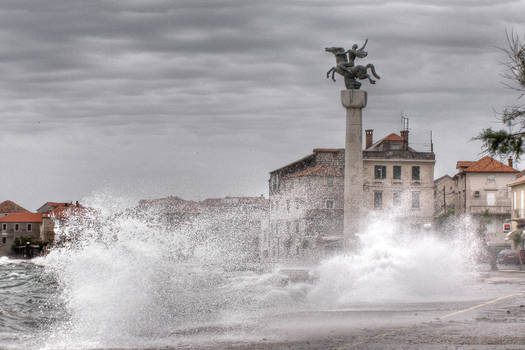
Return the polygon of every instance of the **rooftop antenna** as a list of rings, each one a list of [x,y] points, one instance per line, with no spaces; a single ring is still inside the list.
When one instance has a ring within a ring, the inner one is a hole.
[[[404,131],[408,131],[409,129],[409,118],[405,116],[403,112],[401,112],[401,129]]]
[[[432,130],[430,130],[430,151],[433,152],[433,141]]]

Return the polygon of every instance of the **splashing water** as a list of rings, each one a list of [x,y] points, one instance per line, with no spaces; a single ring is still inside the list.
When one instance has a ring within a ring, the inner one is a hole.
[[[394,214],[388,217],[370,214],[367,220],[368,225],[360,235],[361,249],[354,255],[338,255],[321,262],[317,269],[320,279],[308,296],[311,302],[330,307],[337,307],[350,304],[419,301],[430,301],[434,299],[459,298],[465,282],[474,282],[479,268],[475,261],[477,254],[481,248],[473,223],[466,219],[456,223],[452,234],[434,233],[424,231],[405,231]]]
[[[255,332],[257,319],[286,312],[345,307],[362,303],[402,302],[409,300],[427,301],[456,293],[465,282],[472,280],[476,269],[473,258],[478,248],[472,226],[468,221],[457,225],[454,235],[445,237],[427,232],[403,232],[394,217],[369,216],[366,230],[359,235],[361,249],[354,254],[341,254],[322,261],[313,269],[318,278],[313,284],[305,283],[289,284],[277,272],[265,273],[253,271],[253,246],[247,243],[251,238],[239,229],[239,220],[244,221],[249,214],[239,212],[202,217],[175,225],[167,226],[161,212],[154,210],[140,210],[121,200],[110,201],[119,205],[108,208],[108,200],[97,196],[84,202],[94,210],[85,215],[57,225],[57,237],[61,244],[37,262],[59,283],[60,296],[58,303],[65,308],[62,320],[52,325],[46,334],[46,345],[51,348],[139,347],[173,345],[198,340],[238,336],[245,339]]]

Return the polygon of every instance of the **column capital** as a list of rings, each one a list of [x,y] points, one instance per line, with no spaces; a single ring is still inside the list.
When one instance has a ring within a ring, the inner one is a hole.
[[[341,102],[345,108],[362,108],[366,107],[367,101],[367,92],[363,90],[349,89],[347,90],[341,90]]]

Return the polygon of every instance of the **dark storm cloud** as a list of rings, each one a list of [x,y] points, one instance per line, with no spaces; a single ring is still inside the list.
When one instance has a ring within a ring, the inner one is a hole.
[[[438,160],[436,175],[452,171],[457,158],[472,159],[478,155],[479,145],[468,140],[483,127],[494,123],[493,110],[513,101],[512,93],[502,88],[499,62],[503,57],[496,47],[504,45],[505,30],[512,29],[523,32],[522,18],[525,8],[524,1],[308,1],[162,1],[158,0],[88,1],[54,0],[46,1],[4,0],[0,8],[0,55],[2,132],[0,138],[5,163],[22,170],[29,163],[39,171],[2,173],[2,181],[10,186],[4,195],[33,208],[45,200],[75,199],[95,189],[123,182],[152,195],[178,194],[187,197],[234,194],[257,194],[265,191],[268,171],[307,154],[314,147],[340,147],[343,143],[343,119],[337,95],[342,83],[325,80],[325,73],[334,63],[333,57],[323,51],[326,46],[340,45],[345,47],[369,37],[369,57],[363,62],[373,62],[382,78],[376,86],[368,88],[371,99],[366,111],[365,127],[375,128],[377,137],[398,130],[400,112],[410,115],[413,139],[427,139],[428,130],[434,130]]]

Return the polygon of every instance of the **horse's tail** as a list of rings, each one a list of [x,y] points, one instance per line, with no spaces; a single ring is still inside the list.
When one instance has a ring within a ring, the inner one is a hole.
[[[365,67],[370,68],[371,71],[375,78],[376,77],[378,79],[380,79],[380,76],[378,76],[375,70],[375,68],[373,64],[367,64],[367,66]]]

